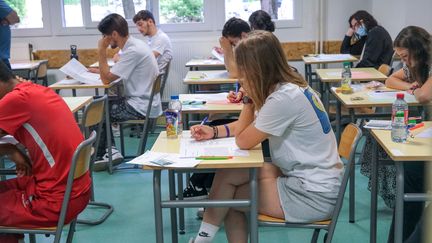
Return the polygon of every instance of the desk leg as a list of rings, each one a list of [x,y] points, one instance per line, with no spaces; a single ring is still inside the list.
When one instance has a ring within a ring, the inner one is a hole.
[[[111,146],[112,148],[111,133],[110,115],[109,106],[109,96],[106,101],[105,110],[105,114],[106,132],[107,145],[108,155],[108,170],[109,174],[112,174],[113,172],[112,155]],[[105,89],[105,94],[109,95],[108,94],[108,89]]]
[[[258,217],[257,213],[258,205],[258,191],[257,178],[258,168],[251,168],[250,171],[250,192],[251,190],[250,199],[250,242],[253,243],[258,243]]]
[[[172,241],[173,243],[177,243],[178,242],[177,231],[177,215],[176,208],[170,208],[171,226],[171,235]],[[176,200],[175,191],[175,179],[174,170],[170,170],[168,171],[169,183],[169,192],[171,202]]]
[[[395,209],[395,216],[394,231],[394,235],[395,243],[402,243],[403,235],[403,221],[404,199],[404,172],[403,163],[401,162],[395,162],[396,168],[396,188]]]
[[[177,172],[177,184],[178,200],[183,200],[183,173]],[[185,234],[185,223],[184,212],[184,208],[180,208],[178,209],[179,217],[179,234]]]
[[[375,139],[372,139],[372,151],[371,172],[371,195],[370,228],[370,243],[376,243],[376,237],[377,217],[377,187],[378,165],[378,149],[377,147],[378,145]]]
[[[161,200],[161,170],[153,170],[153,184],[154,204],[155,222],[156,238],[156,242],[159,243],[163,243],[163,224]]]
[[[341,103],[338,99],[336,105],[336,125],[335,123],[336,129],[336,138],[339,145],[341,134]]]

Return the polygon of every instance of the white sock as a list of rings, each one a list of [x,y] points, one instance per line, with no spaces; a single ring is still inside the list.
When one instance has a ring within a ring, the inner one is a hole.
[[[211,243],[213,239],[219,228],[219,226],[217,226],[207,223],[203,221],[201,224],[199,231],[194,241],[194,243]]]

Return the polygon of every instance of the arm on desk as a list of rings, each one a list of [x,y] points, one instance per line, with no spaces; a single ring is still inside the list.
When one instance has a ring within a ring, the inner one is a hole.
[[[431,77],[419,88],[413,89],[411,92],[419,103],[424,104],[428,103],[432,101],[432,77]]]
[[[403,69],[401,69],[391,75],[390,77],[386,79],[385,83],[386,87],[399,90],[407,90],[411,89],[414,85],[417,85],[417,83],[410,83],[406,81],[406,77],[405,77]]]

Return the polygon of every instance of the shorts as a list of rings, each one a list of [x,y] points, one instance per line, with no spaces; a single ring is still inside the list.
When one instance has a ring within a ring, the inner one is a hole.
[[[301,180],[296,177],[278,177],[277,182],[278,191],[281,205],[287,222],[300,223],[308,223],[330,219],[336,203],[338,192],[318,192],[306,190]]]

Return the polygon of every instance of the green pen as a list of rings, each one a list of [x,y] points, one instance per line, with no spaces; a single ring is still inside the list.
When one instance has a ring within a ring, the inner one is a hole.
[[[226,160],[231,159],[234,157],[232,156],[199,156],[201,157],[196,157],[197,160]]]

